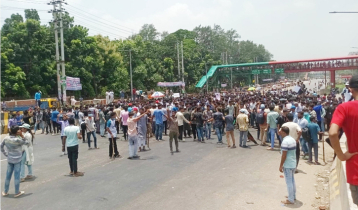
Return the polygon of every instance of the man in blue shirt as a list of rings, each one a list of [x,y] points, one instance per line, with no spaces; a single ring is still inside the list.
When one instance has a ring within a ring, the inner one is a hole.
[[[53,129],[54,133],[51,135],[54,135],[58,133],[59,133],[59,126],[57,122],[57,117],[59,114],[59,113],[56,108],[54,108],[51,115],[51,119],[53,127]]]
[[[18,110],[16,113],[16,122],[18,126],[21,126],[22,124],[23,114],[22,116]]]
[[[158,104],[158,109],[154,110],[152,118],[152,121],[154,117],[155,119],[155,132],[156,140],[158,141],[162,141],[163,122],[163,116],[165,115],[162,109],[162,105],[160,104]]]
[[[323,134],[323,132],[321,132],[319,125],[315,122],[317,122],[314,116],[310,117],[310,123],[308,123],[307,128],[309,129],[312,141],[313,142],[307,142],[308,144],[308,150],[309,156],[308,163],[313,163],[312,160],[312,148],[314,148],[315,160],[315,164],[319,165],[320,164],[318,161],[318,134]]]
[[[72,175],[76,177],[85,175],[83,174],[85,173],[77,171],[78,148],[78,140],[82,138],[79,127],[74,125],[76,121],[72,118],[71,117],[68,121],[69,125],[64,129],[64,133],[62,139],[63,151],[66,143],[68,153],[68,157],[70,166],[70,175]]]
[[[296,168],[296,140],[290,136],[289,137],[290,130],[288,127],[284,126],[279,130],[279,134],[283,137],[283,140],[281,146],[281,160],[279,170],[282,173],[284,173],[286,183],[288,191],[288,196],[287,200],[282,201],[282,203],[287,204],[293,204],[296,199],[296,187],[295,182],[294,175]]]
[[[39,90],[39,91],[35,93],[35,98],[37,106],[39,106],[39,108],[41,104],[41,100],[40,102],[42,92]]]

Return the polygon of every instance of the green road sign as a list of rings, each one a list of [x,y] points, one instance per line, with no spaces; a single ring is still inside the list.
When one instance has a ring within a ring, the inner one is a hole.
[[[258,69],[254,69],[253,71],[252,69],[252,74],[260,74],[261,72],[262,71]]]
[[[262,72],[264,74],[271,74],[271,69],[263,69]]]
[[[276,70],[275,68],[275,73],[284,73],[284,69],[282,68],[277,68]]]

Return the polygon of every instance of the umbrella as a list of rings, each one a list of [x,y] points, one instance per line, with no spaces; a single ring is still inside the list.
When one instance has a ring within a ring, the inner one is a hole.
[[[257,87],[256,90],[261,90],[261,87]]]
[[[160,98],[165,96],[163,93],[159,92],[155,92],[150,96],[153,98]]]
[[[252,91],[256,89],[253,87],[248,88],[249,91]]]

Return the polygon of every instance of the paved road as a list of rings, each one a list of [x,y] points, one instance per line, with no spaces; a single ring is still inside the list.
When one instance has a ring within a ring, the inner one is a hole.
[[[10,196],[2,199],[1,207],[8,210],[17,209],[51,210],[74,209],[169,209],[263,209],[277,209],[281,207],[280,202],[286,194],[286,188],[283,179],[279,177],[278,167],[280,155],[278,151],[266,151],[266,148],[247,143],[252,146],[248,149],[239,148],[230,149],[225,145],[216,145],[216,139],[210,140],[203,144],[189,140],[180,144],[180,153],[169,153],[168,137],[164,137],[165,141],[161,142],[151,141],[151,151],[142,152],[140,160],[128,160],[128,143],[120,140],[119,145],[120,154],[126,158],[113,160],[108,159],[108,140],[99,137],[99,150],[87,150],[87,144],[81,143],[78,162],[79,170],[85,172],[85,176],[76,178],[68,176],[69,171],[68,160],[66,156],[61,156],[60,136],[36,135],[34,148],[35,152],[34,174],[36,179],[22,183],[20,188],[27,194],[20,198],[13,198],[14,191],[13,180],[10,187]],[[3,189],[7,161],[1,160],[1,188]],[[307,174],[298,174],[298,180],[309,183],[306,179]],[[299,191],[298,198],[307,199],[307,193]],[[298,201],[296,207],[304,205],[306,201]],[[252,134],[256,137],[256,132],[252,129]]]
[[[179,209],[211,209],[215,210],[222,209],[256,210],[260,209],[275,210],[282,208],[280,202],[287,193],[285,184],[278,171],[280,156],[279,151],[266,151],[266,147],[256,146],[249,142],[250,148],[246,149],[240,148],[230,149],[225,145],[216,145],[216,135],[205,144],[194,142],[190,139],[180,144],[181,153],[169,153],[168,136],[163,137],[167,141],[161,142],[151,141],[151,151],[140,153],[141,157],[139,160],[128,160],[128,143],[120,140],[118,146],[123,159],[109,160],[108,155],[108,140],[104,138],[98,138],[100,150],[87,150],[87,144],[80,143],[80,149],[78,162],[79,170],[85,172],[85,176],[76,178],[68,176],[69,168],[67,156],[61,156],[60,136],[36,135],[34,148],[35,161],[33,168],[36,179],[22,183],[20,188],[25,191],[25,195],[20,198],[13,198],[14,190],[13,179],[10,186],[10,196],[1,200],[2,209],[13,210],[17,209],[36,210],[43,210],[84,209],[88,210],[109,209]],[[314,173],[322,169],[318,166],[313,167],[307,165],[301,161],[299,167],[303,172],[296,175],[298,200],[293,208],[311,209],[310,203],[315,194],[314,182],[315,183]],[[1,189],[3,189],[7,163],[2,155],[1,168]],[[256,137],[256,131],[251,129],[252,135]],[[238,131],[235,135],[238,141]]]

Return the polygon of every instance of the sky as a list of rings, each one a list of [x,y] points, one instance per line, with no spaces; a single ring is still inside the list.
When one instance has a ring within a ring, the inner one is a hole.
[[[358,12],[358,1],[354,0],[339,1],[335,0],[201,0],[183,0],[179,1],[167,0],[135,0],[131,1],[125,0],[67,0],[68,5],[63,6],[75,19],[75,23],[88,27],[90,35],[100,34],[119,39],[138,32],[143,24],[153,24],[159,32],[167,31],[171,33],[179,29],[191,30],[200,25],[207,26],[219,25],[226,30],[235,29],[240,36],[240,40],[251,40],[258,44],[262,44],[274,55],[273,59],[278,61],[346,56],[349,52],[358,51],[358,29],[357,24],[358,14],[328,14],[333,11],[353,11]],[[14,13],[24,14],[22,8],[30,8],[39,10],[40,18],[44,24],[52,20],[52,15],[46,12],[53,7],[46,4],[46,0],[1,0],[1,24]]]

